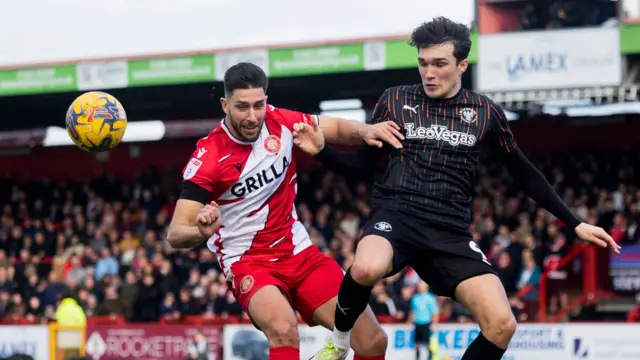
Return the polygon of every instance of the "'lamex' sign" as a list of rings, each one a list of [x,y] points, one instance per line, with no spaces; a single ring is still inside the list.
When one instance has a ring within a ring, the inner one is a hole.
[[[622,58],[620,52],[619,28],[588,28],[584,29],[481,35],[478,42],[478,56],[477,87],[479,91],[518,91],[571,88],[580,88],[598,86],[615,86],[620,84],[622,79]]]

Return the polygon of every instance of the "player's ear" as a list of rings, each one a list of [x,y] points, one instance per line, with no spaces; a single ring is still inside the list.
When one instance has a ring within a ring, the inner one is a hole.
[[[229,107],[229,105],[226,98],[225,97],[221,97],[220,100],[221,106],[225,114],[228,114],[229,112],[228,105]]]
[[[458,63],[458,71],[460,76],[467,70],[469,62],[468,63],[468,59],[464,59]]]

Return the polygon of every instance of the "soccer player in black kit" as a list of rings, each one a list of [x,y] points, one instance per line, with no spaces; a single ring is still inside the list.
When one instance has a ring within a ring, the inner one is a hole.
[[[373,122],[388,120],[396,122],[404,131],[403,149],[378,148],[364,145],[355,152],[338,152],[325,145],[322,134],[317,125],[295,124],[293,141],[303,150],[338,172],[356,174],[372,172],[383,155],[389,156],[385,174],[374,184],[371,219],[365,224],[363,237],[357,248],[354,263],[347,272],[340,288],[335,315],[335,327],[332,340],[314,359],[343,359],[349,348],[349,333],[359,315],[366,308],[372,287],[377,281],[400,271],[409,264],[429,284],[437,295],[450,297],[466,306],[480,326],[481,333],[470,345],[463,356],[463,360],[497,360],[501,359],[516,329],[516,322],[503,287],[491,265],[474,241],[468,229],[471,221],[472,188],[481,145],[493,147],[499,155],[495,160],[503,163],[524,192],[575,231],[579,238],[619,252],[619,247],[603,229],[581,222],[560,199],[546,179],[528,160],[517,146],[502,109],[486,97],[461,87],[461,77],[469,65],[467,58],[471,47],[470,32],[466,26],[441,17],[421,25],[412,32],[411,43],[418,49],[418,61],[421,84],[388,88],[379,99],[373,115]]]

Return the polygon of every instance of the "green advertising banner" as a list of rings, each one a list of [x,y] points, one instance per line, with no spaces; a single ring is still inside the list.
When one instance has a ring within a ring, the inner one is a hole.
[[[214,60],[214,54],[200,55],[159,59],[139,60],[130,60],[128,63],[129,86],[139,86],[158,85],[201,82],[213,82],[215,77]]]
[[[343,44],[339,45],[275,49],[257,49],[236,53],[210,54],[148,59],[96,61],[83,62],[76,65],[69,65],[13,70],[0,70],[0,96],[119,88],[220,81],[226,68],[239,61],[251,61],[264,67],[270,77],[281,77],[405,68],[417,67],[417,51],[409,46],[406,39],[392,39]],[[623,49],[638,47],[632,40],[636,33],[622,34]],[[477,33],[473,32],[472,39],[474,44],[469,57],[471,63],[477,62]]]
[[[354,71],[364,71],[364,43],[356,43],[354,44],[348,44],[332,46],[313,47],[293,49],[274,49],[269,51],[269,75],[274,77],[285,76],[306,75],[330,73]]]
[[[640,54],[640,24],[622,24],[620,27],[620,45],[621,53],[626,55],[635,54]]]
[[[60,92],[77,90],[76,68],[75,64],[62,66],[12,70],[8,70],[0,71],[0,95],[11,95],[30,94]]]

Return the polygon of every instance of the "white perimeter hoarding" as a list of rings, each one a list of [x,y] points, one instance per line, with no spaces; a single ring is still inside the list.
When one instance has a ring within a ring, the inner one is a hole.
[[[49,330],[48,326],[42,325],[36,325],[32,326],[0,326],[0,357],[5,358],[15,354],[23,354],[31,356],[36,360],[46,360],[50,359],[49,352],[50,352],[49,343]]]
[[[480,35],[478,41],[478,62],[476,74],[476,89],[482,92],[544,90],[606,86],[616,86],[621,83],[623,68],[620,50],[619,29],[615,28],[584,28],[568,30],[538,31],[525,31],[510,33]]]
[[[587,324],[520,324],[503,359],[504,360],[640,360],[640,325],[595,323]],[[223,335],[224,353],[223,360],[268,360],[268,347],[265,336],[251,325],[229,325],[224,327]],[[444,324],[436,327],[435,333],[438,338],[440,360],[460,360],[465,350],[480,332],[476,324]],[[416,358],[412,336],[412,327],[408,325],[383,325],[388,335],[389,343],[386,360],[405,360]],[[320,327],[300,326],[301,359],[307,359],[320,349],[330,336],[330,332]],[[353,359],[352,351],[347,359]]]

